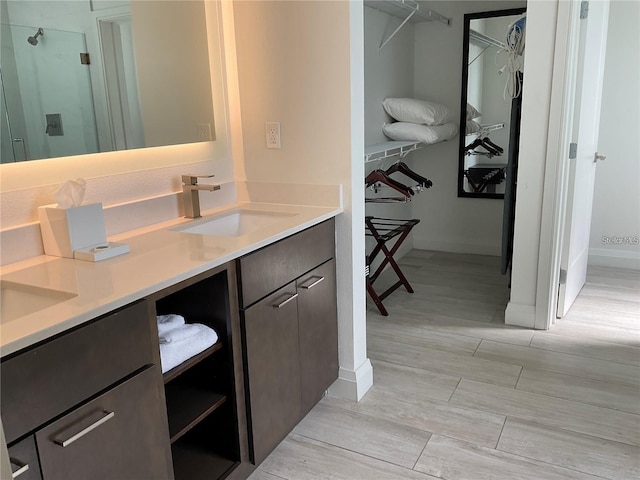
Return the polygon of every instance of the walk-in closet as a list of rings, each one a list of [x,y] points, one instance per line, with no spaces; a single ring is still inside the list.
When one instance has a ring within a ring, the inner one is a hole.
[[[503,322],[509,291],[509,268],[519,131],[519,111],[526,22],[526,1],[473,1],[437,2],[404,0],[364,1],[365,139],[365,225],[367,256],[368,323],[403,321],[408,316],[441,315],[446,322],[447,312],[456,310],[457,298],[472,299],[465,316],[471,321]]]

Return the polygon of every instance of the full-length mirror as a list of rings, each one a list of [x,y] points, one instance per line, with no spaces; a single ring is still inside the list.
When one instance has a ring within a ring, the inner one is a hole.
[[[508,187],[508,171],[517,164],[517,157],[520,115],[522,72],[524,48],[525,21],[524,8],[469,14],[465,16],[463,67],[458,185],[458,197],[503,198]]]
[[[214,140],[215,134],[206,18],[204,0],[168,0],[158,1],[136,0],[0,0],[1,35],[0,78],[2,163]]]

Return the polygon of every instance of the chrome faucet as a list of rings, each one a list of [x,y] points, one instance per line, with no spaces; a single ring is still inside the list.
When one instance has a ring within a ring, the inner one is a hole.
[[[206,184],[200,185],[196,182],[198,178],[210,178],[215,175],[182,175],[183,189],[184,213],[186,218],[197,218],[201,217],[200,208],[200,204],[198,190],[214,191],[220,189],[219,185]]]

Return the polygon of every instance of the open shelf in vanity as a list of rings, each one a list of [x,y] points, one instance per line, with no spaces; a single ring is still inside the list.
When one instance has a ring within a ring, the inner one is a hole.
[[[151,298],[156,315],[178,314],[183,316],[188,324],[198,323],[213,328],[218,336],[218,342],[163,374],[165,396],[175,480],[224,479],[241,462],[240,446],[232,343],[237,312],[232,306],[236,298],[235,285],[235,272],[233,264],[219,267],[162,291]]]

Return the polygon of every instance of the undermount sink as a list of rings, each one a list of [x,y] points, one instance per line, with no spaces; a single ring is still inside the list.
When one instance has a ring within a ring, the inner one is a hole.
[[[248,234],[265,227],[270,226],[296,214],[292,213],[243,210],[234,210],[212,217],[206,217],[178,227],[172,228],[171,231],[204,235],[227,236],[235,237]]]
[[[77,294],[16,283],[2,280],[0,283],[0,317],[2,323],[8,322],[44,309],[52,306],[72,298]]]

